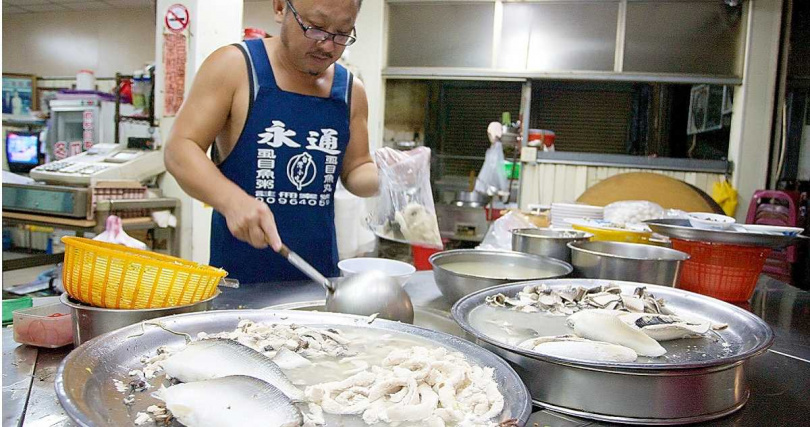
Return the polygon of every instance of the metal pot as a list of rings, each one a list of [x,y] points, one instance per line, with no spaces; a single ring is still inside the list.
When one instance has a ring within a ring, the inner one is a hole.
[[[498,286],[471,294],[458,301],[452,308],[452,316],[476,343],[507,360],[529,388],[534,403],[545,408],[571,415],[615,423],[650,425],[667,425],[699,422],[718,418],[740,409],[747,401],[750,394],[746,378],[746,365],[750,359],[763,353],[773,344],[774,333],[761,319],[742,309],[712,298],[673,288],[648,285],[647,289],[659,298],[664,298],[668,306],[677,312],[697,313],[715,322],[728,324],[727,329],[716,333],[730,345],[726,349],[707,354],[692,350],[693,345],[665,344],[671,355],[659,361],[626,363],[592,362],[549,356],[504,343],[483,333],[470,323],[470,313],[486,302],[487,297],[501,293],[511,297],[528,285],[545,285],[559,290],[574,286],[593,287],[608,284],[621,286],[623,294],[632,294],[641,283],[580,279],[566,279],[517,283]]]
[[[570,242],[588,241],[594,236],[590,233],[576,230],[543,229],[534,228],[512,229],[512,250],[514,251],[551,257],[557,259],[571,263],[571,249],[566,245]]]
[[[142,321],[171,315],[205,311],[209,309],[211,301],[221,293],[217,291],[211,298],[188,305],[162,308],[138,309],[114,309],[94,307],[79,302],[69,297],[67,293],[62,294],[60,301],[71,308],[72,312],[74,346],[78,346],[93,338],[129,325]]]
[[[431,256],[429,260],[433,268],[434,277],[437,285],[447,301],[452,304],[464,296],[473,292],[496,285],[523,280],[545,279],[558,278],[568,276],[573,270],[572,265],[559,260],[543,256],[514,252],[493,251],[466,249],[439,252]],[[455,262],[483,262],[504,266],[493,273],[491,278],[453,272],[441,266]],[[518,266],[538,269],[538,276],[530,279],[522,279],[509,277],[508,266]]]
[[[485,206],[489,201],[488,197],[478,192],[460,191],[456,193],[455,198],[453,202],[454,205],[460,207],[471,207],[476,208]]]
[[[586,278],[633,281],[674,287],[678,282],[680,276],[682,263],[689,258],[688,254],[672,249],[650,245],[602,241],[591,241],[589,242],[572,242],[567,245],[572,250],[572,264],[578,277]]]

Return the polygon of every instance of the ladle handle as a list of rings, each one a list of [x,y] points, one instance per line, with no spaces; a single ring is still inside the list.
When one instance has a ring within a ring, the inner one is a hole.
[[[290,250],[287,246],[282,244],[282,246],[278,253],[286,259],[298,269],[316,282],[321,284],[325,288],[327,292],[333,292],[334,290],[329,280],[315,269],[315,268],[294,252]]]

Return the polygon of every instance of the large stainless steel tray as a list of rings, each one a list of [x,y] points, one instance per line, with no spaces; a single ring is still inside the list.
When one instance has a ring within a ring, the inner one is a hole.
[[[658,220],[649,220],[645,222],[653,232],[672,238],[694,241],[699,241],[737,245],[760,246],[775,248],[779,248],[790,245],[802,237],[760,233],[744,232],[733,230],[705,230],[692,227],[687,219],[660,219]]]
[[[113,379],[129,382],[128,371],[142,367],[140,360],[145,354],[154,355],[158,347],[166,345],[182,345],[184,338],[159,328],[135,324],[95,338],[74,350],[60,364],[55,382],[57,396],[69,417],[82,426],[119,426],[134,425],[135,414],[158,401],[147,392],[137,393],[135,403],[128,408],[120,401],[124,396],[115,389]],[[420,337],[441,346],[464,353],[472,363],[492,367],[500,390],[506,398],[505,407],[501,415],[502,420],[516,418],[521,426],[527,422],[531,412],[529,392],[515,371],[504,361],[488,351],[467,341],[450,335],[396,322],[376,320],[369,325],[365,317],[329,313],[265,310],[230,310],[184,314],[157,319],[165,328],[195,336],[200,332],[215,333],[234,330],[240,320],[249,319],[258,322],[291,323],[321,327],[334,327],[349,326],[398,332]]]
[[[414,325],[420,327],[453,335],[458,337],[465,338],[466,334],[453,319],[449,312],[427,307],[418,307],[417,305],[414,309]],[[309,311],[326,312],[325,307],[325,300],[314,300],[275,305],[267,308],[277,310],[290,310]]]
[[[635,424],[680,424],[704,421],[724,416],[741,408],[750,395],[744,372],[747,360],[764,352],[771,346],[774,338],[771,329],[758,317],[740,308],[709,297],[674,288],[630,282],[582,279],[559,279],[518,283],[493,287],[469,295],[457,302],[452,309],[452,315],[462,328],[482,346],[498,354],[510,362],[529,388],[536,404],[568,414],[605,421]],[[623,293],[631,293],[637,286],[646,286],[657,298],[664,298],[668,306],[678,313],[698,315],[717,323],[728,323],[727,329],[716,332],[715,341],[705,338],[697,340],[679,340],[661,344],[668,350],[667,360],[646,359],[631,363],[607,363],[578,361],[542,355],[501,342],[474,328],[469,321],[471,311],[485,302],[486,297],[499,293],[513,296],[526,285],[541,283],[553,288],[564,288],[572,285],[590,287],[610,283],[621,286]],[[696,342],[711,343],[705,348],[694,348]]]

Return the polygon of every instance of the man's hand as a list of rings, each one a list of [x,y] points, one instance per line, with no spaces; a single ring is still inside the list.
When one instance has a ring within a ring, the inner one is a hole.
[[[236,202],[231,204],[224,214],[229,230],[236,238],[249,244],[258,249],[264,249],[269,245],[276,251],[280,250],[282,243],[277,230],[273,214],[266,203],[245,195]]]

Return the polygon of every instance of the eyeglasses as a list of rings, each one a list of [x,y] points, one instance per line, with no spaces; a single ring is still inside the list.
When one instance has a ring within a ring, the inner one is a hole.
[[[320,41],[332,40],[336,44],[344,46],[351,46],[356,40],[356,28],[352,28],[352,35],[344,34],[337,34],[329,32],[313,26],[308,26],[303,23],[302,19],[292,4],[290,0],[286,0],[286,2],[304,33],[305,37],[315,40]]]

